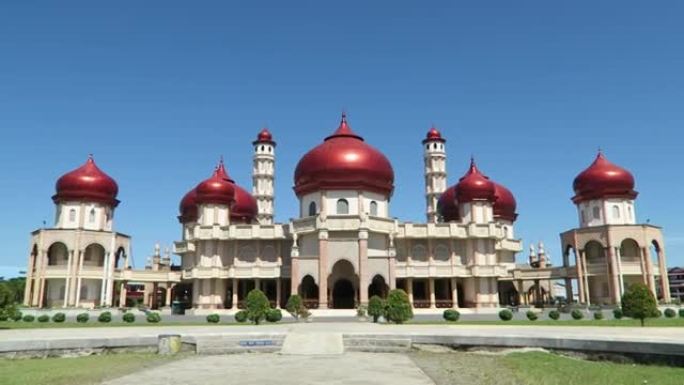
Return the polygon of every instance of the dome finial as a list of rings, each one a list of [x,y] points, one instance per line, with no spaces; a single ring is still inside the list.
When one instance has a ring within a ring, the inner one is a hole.
[[[94,162],[94,158],[93,153],[89,153],[88,155],[87,162],[91,162],[90,163]]]
[[[342,109],[341,118],[341,124],[347,124],[346,115],[346,109],[344,108]]]

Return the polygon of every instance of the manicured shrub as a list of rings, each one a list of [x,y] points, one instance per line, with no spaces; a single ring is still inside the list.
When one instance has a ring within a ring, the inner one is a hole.
[[[367,315],[367,307],[362,305],[361,305],[357,307],[356,310],[357,317],[361,318],[365,318]]]
[[[604,317],[603,312],[599,310],[593,313],[593,318],[596,320],[602,320]]]
[[[245,304],[246,310],[248,314],[248,318],[253,324],[259,325],[261,321],[265,319],[266,315],[270,309],[270,305],[269,301],[267,297],[261,290],[257,289],[252,289],[248,294],[246,298]]]
[[[679,313],[679,317],[680,317],[684,318],[684,308],[680,308],[678,312]]]
[[[22,320],[23,318],[23,314],[22,312],[18,310],[14,310],[9,316],[13,321],[17,322]]]
[[[443,318],[447,321],[453,322],[458,321],[460,317],[460,313],[457,311],[453,309],[448,309],[443,311]]]
[[[280,309],[271,309],[267,312],[266,317],[267,321],[272,323],[279,322],[282,318],[282,313]]]
[[[513,317],[513,313],[508,309],[503,309],[498,313],[499,317],[502,321],[510,321]]]
[[[659,317],[656,300],[651,292],[646,285],[639,283],[635,283],[629,287],[622,297],[621,303],[621,307],[625,315],[631,318],[639,319],[643,327],[646,319]]]
[[[654,314],[653,318],[661,318],[663,316],[663,312],[661,310],[657,309],[656,310]]]
[[[384,317],[389,322],[400,324],[405,322],[414,317],[407,293],[400,289],[395,289],[390,291],[388,295]]]
[[[42,314],[44,315],[40,315],[37,319],[37,321],[41,323],[45,323],[49,322],[50,318],[47,314]]]
[[[286,306],[286,309],[291,316],[297,320],[298,320],[302,312],[302,308],[304,308],[303,302],[300,296],[296,294],[289,296]]]
[[[35,320],[35,316],[29,314],[22,316],[22,320],[25,322],[33,322]]]
[[[123,314],[122,319],[124,322],[129,323],[134,323],[136,318],[134,314],[129,312],[127,312]]]
[[[89,317],[90,318],[88,313],[81,313],[77,315],[76,320],[79,323],[86,323],[89,321]]]
[[[57,313],[55,313],[52,317],[52,321],[56,323],[62,323],[64,322],[66,318],[65,313],[59,312]]]
[[[552,310],[548,313],[548,317],[553,320],[558,320],[560,317],[560,312],[557,310]]]
[[[220,315],[218,314],[210,314],[206,316],[206,320],[208,323],[212,323],[216,324],[220,322]]]
[[[107,323],[111,322],[112,317],[111,312],[107,311],[100,313],[100,315],[98,317],[98,321],[102,323]]]
[[[528,310],[526,313],[526,317],[531,321],[536,321],[538,318],[538,314],[531,310]]]
[[[369,299],[368,310],[368,315],[374,318],[372,322],[377,323],[379,318],[382,316],[385,310],[385,302],[380,296],[374,295]]]
[[[618,320],[623,318],[624,315],[621,308],[615,308],[613,311],[613,317]]]
[[[150,323],[157,323],[161,322],[161,317],[159,313],[153,312],[148,312],[146,318],[147,322]]]
[[[247,311],[243,310],[241,310],[236,313],[235,313],[234,317],[237,322],[242,323],[246,322],[248,320],[248,316]]]
[[[674,309],[670,308],[666,308],[668,309],[665,309],[664,314],[666,318],[673,318],[677,315]]]
[[[584,318],[584,314],[581,310],[577,309],[573,309],[571,313],[571,317],[575,320],[580,320]]]

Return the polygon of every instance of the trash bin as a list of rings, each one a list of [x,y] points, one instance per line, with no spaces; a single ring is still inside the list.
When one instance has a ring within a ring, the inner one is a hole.
[[[183,303],[179,301],[173,301],[172,304],[172,314],[177,315],[184,315],[185,313],[185,308]]]

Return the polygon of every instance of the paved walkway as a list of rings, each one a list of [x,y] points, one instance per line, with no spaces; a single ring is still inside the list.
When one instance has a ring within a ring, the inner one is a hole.
[[[346,353],[341,355],[317,355],[304,357],[300,356],[273,354],[246,354],[215,356],[198,356],[177,361],[151,369],[128,375],[105,383],[102,385],[127,385],[134,384],[157,385],[195,384],[210,385],[237,383],[244,385],[273,383],[283,385],[323,384],[368,385],[388,384],[397,385],[434,385],[433,381],[405,355],[397,354],[363,353]]]

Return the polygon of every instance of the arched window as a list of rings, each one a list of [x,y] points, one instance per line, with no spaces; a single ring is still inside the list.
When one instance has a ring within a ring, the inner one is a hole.
[[[316,214],[316,203],[312,201],[313,202],[310,202],[308,209],[308,215],[311,216],[315,216]]]
[[[593,209],[592,214],[593,212],[593,218],[596,219],[600,219],[601,217],[600,212],[600,208],[597,206],[596,205]]]
[[[89,213],[89,221],[90,223],[94,223],[95,221],[95,209],[91,209]]]
[[[261,149],[261,151],[264,151],[264,147],[262,144]]]
[[[69,220],[70,222],[74,222],[76,219],[76,210],[72,208],[72,209],[69,210]]]
[[[347,200],[345,199],[339,199],[337,202],[337,214],[343,214],[341,215],[348,214],[349,212],[349,204]]]
[[[370,215],[373,216],[378,216],[378,205],[376,201],[371,201],[370,204]]]
[[[613,217],[617,219],[621,218],[620,217],[620,209],[618,205],[614,205],[613,208]]]

